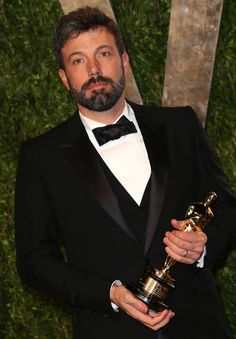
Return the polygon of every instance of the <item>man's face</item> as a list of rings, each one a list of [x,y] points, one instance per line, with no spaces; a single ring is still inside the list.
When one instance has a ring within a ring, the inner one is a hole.
[[[125,77],[128,67],[128,57],[125,52],[121,58],[117,49],[113,35],[107,31],[103,26],[96,29],[82,33],[77,37],[68,40],[62,50],[62,54],[65,67],[65,71],[61,69],[59,73],[64,84],[71,94],[77,103],[79,107],[84,107],[92,111],[106,111],[113,107],[119,100],[122,96],[125,84]]]

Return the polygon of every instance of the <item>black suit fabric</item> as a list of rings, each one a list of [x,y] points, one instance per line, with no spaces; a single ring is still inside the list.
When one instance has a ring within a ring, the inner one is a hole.
[[[98,154],[88,138],[77,111],[71,118],[52,130],[23,144],[21,150],[16,185],[16,235],[17,267],[22,280],[34,288],[51,296],[65,301],[70,307],[74,324],[75,338],[84,339],[152,338],[187,339],[224,339],[231,338],[212,274],[212,269],[224,258],[236,237],[236,202],[228,187],[227,181],[218,164],[211,146],[191,108],[156,108],[132,105],[147,149],[152,171],[147,198],[149,203],[143,211],[137,208],[137,213],[142,213],[145,221],[140,237],[131,224],[122,199],[122,188],[114,185],[115,179],[104,166]],[[204,269],[198,268],[194,265],[176,264],[171,273],[176,280],[176,288],[167,302],[176,315],[161,334],[154,332],[131,318],[121,310],[117,313],[112,309],[109,297],[110,286],[114,280],[119,279],[124,283],[137,281],[146,266],[162,267],[166,256],[163,241],[165,232],[172,229],[170,222],[171,218],[183,219],[187,208],[191,202],[203,200],[209,191],[216,191],[218,198],[213,208],[215,217],[206,230],[208,236],[207,251]],[[60,252],[61,244],[65,248],[66,260]],[[124,192],[123,199],[133,199],[127,197]],[[134,205],[131,213],[135,213]],[[145,232],[144,240],[140,240]]]
[[[101,161],[101,165],[115,195],[117,199],[122,215],[124,215],[128,226],[142,246],[145,244],[146,230],[149,209],[151,181],[150,178],[143,194],[142,200],[139,206],[122,185],[112,173],[103,161]]]

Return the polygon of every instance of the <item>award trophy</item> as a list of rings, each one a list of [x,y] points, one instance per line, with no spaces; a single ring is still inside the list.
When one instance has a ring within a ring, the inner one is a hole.
[[[175,287],[175,280],[170,276],[169,271],[172,266],[177,262],[169,256],[167,256],[164,265],[160,270],[154,267],[147,269],[141,277],[136,285],[129,284],[127,287],[135,296],[147,304],[149,308],[155,311],[159,312],[164,309],[168,309],[169,307],[165,302],[167,298],[171,292]],[[196,232],[200,228],[202,231],[206,226],[212,219],[214,216],[210,207],[216,199],[217,197],[216,193],[210,192],[206,198],[204,202],[194,202],[189,206],[185,215],[186,222],[182,229],[183,232]]]

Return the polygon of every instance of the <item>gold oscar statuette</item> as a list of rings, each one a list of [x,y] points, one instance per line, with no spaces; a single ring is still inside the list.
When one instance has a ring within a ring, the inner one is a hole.
[[[159,312],[164,309],[169,309],[168,305],[166,304],[166,300],[172,291],[175,287],[175,280],[171,277],[169,272],[171,267],[177,262],[169,256],[167,256],[163,267],[159,269],[154,267],[147,269],[136,284],[128,284],[126,287],[138,298],[147,304],[149,308],[155,311]],[[206,226],[212,219],[214,215],[210,207],[216,199],[217,197],[216,193],[210,192],[206,198],[204,202],[194,202],[189,206],[185,215],[185,219],[186,221],[182,229],[183,232],[195,232],[199,230],[199,227],[202,231]]]

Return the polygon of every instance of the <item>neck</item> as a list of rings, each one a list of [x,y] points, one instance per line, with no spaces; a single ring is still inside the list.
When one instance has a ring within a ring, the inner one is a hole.
[[[111,124],[119,118],[123,111],[125,106],[125,102],[124,97],[121,97],[115,105],[110,109],[109,110],[100,112],[96,111],[92,111],[80,105],[78,105],[78,109],[82,115],[92,120],[105,124]]]

